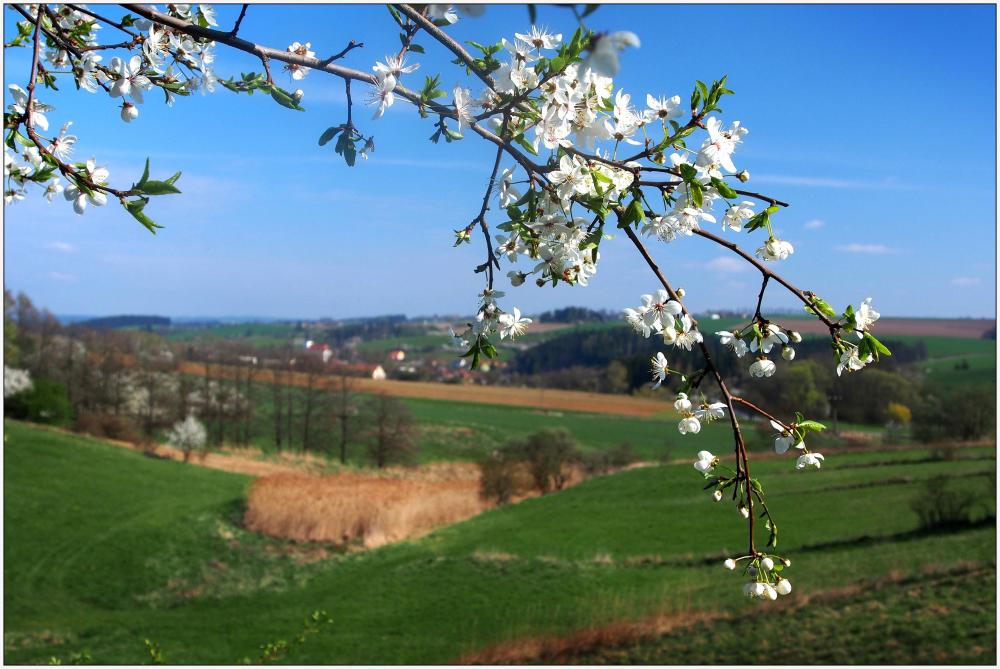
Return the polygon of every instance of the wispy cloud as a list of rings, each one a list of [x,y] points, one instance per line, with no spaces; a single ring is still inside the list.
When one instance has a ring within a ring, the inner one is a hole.
[[[703,266],[708,270],[726,274],[731,274],[740,273],[750,270],[749,264],[729,256],[720,256],[709,261]]]
[[[70,253],[74,253],[78,250],[75,246],[66,242],[56,241],[46,245],[45,248],[52,251],[69,254]]]
[[[950,280],[951,285],[961,287],[967,287],[979,285],[982,281],[979,277],[955,277]]]
[[[870,244],[852,243],[852,244],[837,246],[836,250],[848,253],[878,255],[885,255],[898,253],[898,250],[881,244]]]
[[[818,219],[811,219],[805,222],[804,227],[805,229],[812,230],[821,228],[825,226],[825,221],[817,218]]]
[[[783,185],[841,189],[882,190],[914,190],[914,185],[902,182],[893,177],[878,179],[855,180],[812,176],[788,175],[756,174],[753,178],[754,182]]]

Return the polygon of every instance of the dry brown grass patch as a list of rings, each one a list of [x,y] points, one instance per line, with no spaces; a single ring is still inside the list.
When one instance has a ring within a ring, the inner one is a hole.
[[[359,543],[366,548],[423,535],[440,526],[469,518],[483,511],[488,506],[478,496],[478,478],[468,478],[466,469],[459,466],[446,465],[415,470],[408,478],[402,472],[388,472],[380,475],[348,473],[320,477],[303,474],[279,474],[260,478],[251,485],[244,524],[250,529],[270,535],[304,541],[323,541],[341,543]]]

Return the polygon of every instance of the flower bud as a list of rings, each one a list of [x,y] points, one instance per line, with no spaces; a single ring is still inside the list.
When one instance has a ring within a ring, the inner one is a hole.
[[[789,346],[782,346],[782,357],[787,361],[793,360],[795,356],[795,352],[793,348]]]
[[[749,510],[746,506],[740,505],[738,509],[739,512],[741,516],[745,519],[749,518]]]
[[[715,490],[713,494],[714,499],[718,502],[722,500],[723,495],[721,490]]]
[[[513,271],[508,273],[508,277],[510,278],[511,285],[515,287],[522,285],[524,283],[526,276],[523,272],[517,271]]]
[[[746,183],[750,178],[750,173],[746,170],[742,170],[736,175],[740,182]]]
[[[775,587],[775,589],[779,595],[787,595],[791,592],[792,588],[790,582],[786,579],[779,579]]]
[[[772,571],[774,567],[773,559],[766,557],[761,560],[760,564],[762,568],[766,571]]]
[[[122,106],[120,115],[122,120],[127,123],[135,119],[139,116],[139,112],[136,106],[129,102],[125,101]]]
[[[292,93],[292,98],[296,105],[300,102],[304,94],[303,89],[297,89]]]
[[[800,333],[796,331],[792,331],[788,331],[788,335],[790,339],[793,343],[801,343],[802,337]]]
[[[785,567],[790,567],[791,563],[791,561],[787,558],[782,561]]]
[[[778,593],[774,587],[769,584],[764,584],[764,596],[773,601],[777,599]]]
[[[683,288],[679,288],[674,292],[676,292],[676,296],[679,298],[683,298],[685,296],[686,292]]]
[[[736,566],[736,562],[732,559],[726,559],[724,562],[724,567],[729,570],[734,570]]]
[[[751,577],[755,577],[758,573],[758,569],[754,566],[750,566],[748,569],[748,573]]]
[[[546,281],[542,278],[538,278],[537,280],[536,278],[536,285],[539,287],[543,287],[546,285]]]

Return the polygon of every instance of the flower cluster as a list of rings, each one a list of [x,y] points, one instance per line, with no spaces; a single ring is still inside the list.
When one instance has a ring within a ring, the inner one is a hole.
[[[721,402],[710,403],[704,402],[696,408],[685,393],[679,393],[674,403],[674,408],[681,417],[678,427],[680,434],[697,434],[701,429],[701,422],[711,422],[725,417],[726,404]]]
[[[654,334],[658,334],[666,344],[683,348],[690,351],[692,346],[703,341],[703,337],[694,325],[693,321],[678,301],[671,299],[666,290],[660,289],[654,293],[641,295],[641,305],[635,308],[627,308],[623,311],[626,322],[637,332],[647,338]]]
[[[477,366],[481,355],[491,358],[496,357],[496,349],[489,341],[489,336],[494,333],[499,333],[501,339],[506,337],[513,339],[523,334],[533,319],[522,316],[520,310],[515,307],[509,312],[505,312],[499,307],[497,300],[506,294],[502,291],[486,289],[479,296],[479,308],[473,321],[467,324],[466,329],[459,333],[451,331],[452,339],[457,346],[468,349],[464,356],[472,357],[473,367]]]
[[[744,585],[743,591],[746,596],[755,599],[775,601],[779,596],[784,596],[790,594],[792,590],[791,582],[782,576],[781,572],[791,564],[790,560],[775,555],[760,554],[753,556],[744,556],[737,559],[728,559],[724,561],[724,567],[729,570],[734,570],[741,561],[748,560],[744,573],[752,579]]]
[[[780,455],[786,453],[792,448],[803,453],[797,458],[796,469],[801,470],[807,468],[820,468],[825,458],[821,453],[811,452],[805,443],[806,434],[810,432],[819,432],[825,429],[825,425],[816,421],[805,419],[801,413],[796,413],[796,421],[787,426],[773,419],[769,419],[771,426],[777,433],[774,440],[774,451]]]

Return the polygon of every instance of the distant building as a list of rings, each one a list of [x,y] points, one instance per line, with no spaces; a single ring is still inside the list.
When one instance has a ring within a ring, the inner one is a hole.
[[[331,373],[336,374],[357,377],[366,377],[375,380],[385,380],[387,377],[385,370],[381,365],[359,364],[351,364],[340,362],[334,362],[331,368]]]
[[[333,355],[333,352],[328,344],[318,344],[311,340],[306,342],[306,350],[314,354],[320,355],[324,364],[329,362]]]

